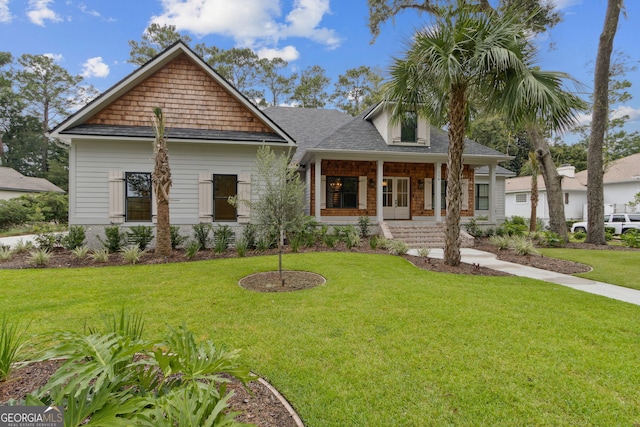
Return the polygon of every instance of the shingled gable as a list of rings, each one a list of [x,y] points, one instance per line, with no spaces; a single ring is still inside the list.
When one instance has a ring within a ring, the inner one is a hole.
[[[235,141],[247,143],[295,145],[294,140],[274,122],[240,93],[182,42],[178,41],[108,90],[102,95],[70,117],[50,132],[49,136],[69,142],[72,137],[101,138],[151,138],[155,136],[149,122],[153,107],[161,107],[168,118],[169,136],[172,140],[225,141]]]

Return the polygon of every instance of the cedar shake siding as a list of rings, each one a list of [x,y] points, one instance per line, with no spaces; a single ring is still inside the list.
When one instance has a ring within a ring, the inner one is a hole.
[[[367,188],[367,198],[366,209],[321,209],[321,216],[325,217],[338,216],[377,216],[376,209],[376,188],[369,185],[370,180],[376,181],[376,161],[358,161],[322,160],[321,167],[321,176],[346,176],[361,177],[366,176]],[[388,177],[410,177],[410,211],[412,217],[434,217],[436,212],[432,209],[424,209],[425,199],[425,189],[419,189],[419,180],[434,179],[435,167],[430,163],[417,163],[385,162],[383,166],[383,176]],[[461,211],[461,216],[474,216],[474,168],[469,165],[464,165],[463,174],[463,179],[468,179],[468,209]],[[315,181],[310,179],[310,212],[315,212]],[[447,177],[446,165],[442,165],[441,178],[444,182]],[[310,176],[313,177],[315,173],[315,164],[311,163],[310,168]],[[446,209],[441,209],[441,215],[446,216]]]
[[[197,65],[190,60],[185,54],[181,54],[150,77],[113,102],[85,123],[96,125],[132,126],[150,126],[150,119],[154,107],[161,107],[166,114],[169,127],[208,130],[257,132],[274,132],[251,112],[219,85]]]

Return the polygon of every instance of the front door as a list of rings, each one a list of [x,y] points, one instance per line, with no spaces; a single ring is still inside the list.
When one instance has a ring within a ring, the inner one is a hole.
[[[410,219],[410,207],[409,178],[403,177],[385,177],[383,180],[383,216],[385,220],[402,219]]]

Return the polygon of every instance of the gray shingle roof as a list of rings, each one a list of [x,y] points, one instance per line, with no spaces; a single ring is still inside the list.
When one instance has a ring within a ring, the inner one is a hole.
[[[63,193],[66,192],[49,181],[43,178],[28,177],[23,175],[19,172],[11,168],[0,166],[0,189],[4,190],[20,192],[54,192]]]
[[[335,151],[352,151],[394,153],[406,153],[446,155],[448,150],[448,133],[434,127],[430,127],[430,146],[422,146],[390,145],[386,143],[372,122],[364,119],[366,111],[355,118],[335,110],[325,110],[288,107],[270,107],[263,112],[276,122],[299,143],[295,159],[301,159],[307,150],[312,149]],[[466,138],[464,154],[475,156],[495,156],[504,157],[504,154],[470,140]]]
[[[258,132],[226,131],[183,128],[167,128],[166,133],[169,138],[176,139],[203,140],[251,141],[278,142],[286,143],[287,141],[279,135],[274,133]],[[154,138],[155,134],[151,126],[121,126],[105,125],[83,124],[63,131],[61,134],[70,135],[89,135],[115,137],[131,137]]]
[[[516,174],[512,171],[500,166],[496,166],[496,175],[501,176],[505,176],[514,177]],[[489,175],[489,167],[487,166],[483,166],[475,168],[475,173],[478,175]]]

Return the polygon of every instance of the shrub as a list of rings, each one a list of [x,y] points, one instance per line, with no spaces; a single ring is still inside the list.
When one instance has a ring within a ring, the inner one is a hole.
[[[372,250],[376,250],[379,244],[379,239],[377,235],[375,235],[369,237],[369,245]]]
[[[248,248],[248,245],[246,241],[243,237],[241,237],[236,240],[235,246],[236,252],[237,252],[239,257],[244,257]]]
[[[105,227],[105,231],[106,241],[101,239],[100,236],[97,236],[98,239],[109,252],[110,253],[116,253],[120,251],[126,243],[127,237],[127,233],[121,231],[118,225],[111,226]]]
[[[16,243],[14,247],[13,252],[17,254],[25,252],[30,250],[34,247],[32,242],[30,241],[25,241],[21,239],[19,239]]]
[[[525,222],[524,218],[519,216],[514,216],[505,221],[499,228],[500,232],[498,233],[499,235],[518,236],[522,236],[528,231],[528,227]]]
[[[199,243],[201,251],[205,249],[209,246],[210,241],[209,234],[211,230],[211,224],[196,224],[192,226],[194,239]]]
[[[140,247],[136,245],[131,245],[126,247],[121,250],[123,259],[127,262],[131,264],[136,264],[144,253],[144,251],[140,249]]]
[[[9,246],[6,246],[0,245],[0,261],[6,261],[10,260],[13,256],[13,252]]]
[[[511,239],[511,246],[515,253],[519,255],[526,256],[530,255],[539,254],[539,253],[535,248],[533,243],[531,240],[524,237],[515,237]]]
[[[213,230],[214,244],[214,249],[216,253],[222,253],[226,251],[228,247],[231,242],[233,235],[233,230],[227,225],[220,225]]]
[[[242,236],[246,243],[248,248],[255,248],[257,240],[257,228],[255,224],[248,223],[243,227]]]
[[[52,251],[60,241],[61,239],[57,234],[50,232],[45,231],[37,234],[34,240],[36,242],[36,246],[41,250]]]
[[[89,419],[97,425],[140,425],[167,426],[183,425],[232,426],[234,414],[228,412],[228,400],[230,396],[226,391],[224,374],[237,378],[245,384],[255,378],[247,369],[238,365],[239,352],[219,349],[210,341],[197,342],[193,334],[184,327],[169,330],[161,348],[146,340],[130,336],[124,331],[86,334],[67,332],[51,334],[50,347],[42,359],[58,358],[66,360],[44,386],[27,396],[26,405],[35,406],[65,406],[65,425],[83,425],[84,420]],[[121,329],[116,319],[115,329]]]
[[[369,232],[371,224],[371,219],[367,216],[363,216],[358,218],[359,236],[362,238],[366,238],[369,234]]]
[[[565,243],[561,236],[556,233],[552,231],[546,231],[542,233],[542,238],[541,240],[542,244],[548,247],[562,247]]]
[[[172,249],[175,249],[183,244],[188,238],[187,236],[184,236],[180,234],[180,227],[178,226],[170,226],[170,233],[171,245]]]
[[[403,241],[394,239],[389,241],[387,248],[388,249],[390,254],[395,255],[404,255],[409,251],[409,247],[408,244]]]
[[[491,236],[489,239],[490,243],[496,246],[498,250],[504,250],[508,249],[511,245],[511,239],[507,236],[497,235],[495,236]]]
[[[108,261],[110,253],[108,249],[107,248],[103,248],[101,249],[96,250],[91,254],[91,258],[96,262],[100,263],[104,263]]]
[[[153,239],[153,226],[138,225],[136,226],[131,226],[127,232],[127,239],[128,243],[136,245],[142,252],[146,249]]]
[[[431,249],[431,248],[426,247],[422,247],[418,249],[417,253],[419,257],[426,258],[429,256]]]
[[[187,244],[185,250],[185,257],[188,259],[193,259],[197,252],[201,250],[201,246],[199,241],[195,240],[190,240]]]
[[[37,267],[43,267],[49,264],[51,260],[51,253],[46,249],[40,249],[30,252],[29,261],[31,264]]]
[[[357,247],[360,245],[361,241],[361,237],[359,233],[353,227],[350,229],[348,229],[344,238],[345,246],[346,244],[347,249],[352,249],[353,247]]]
[[[339,240],[339,234],[330,234],[328,233],[323,236],[322,241],[324,245],[328,248],[333,249],[338,242]]]
[[[81,246],[85,243],[86,235],[85,228],[81,226],[70,226],[69,229],[68,234],[61,239],[61,243],[64,248],[68,250],[72,250]]]
[[[111,333],[134,340],[140,340],[143,336],[145,322],[140,314],[127,312],[124,307],[123,307],[118,315],[106,316],[103,317],[103,328],[91,327],[90,325],[86,330],[91,334],[107,334]]]
[[[84,259],[88,256],[89,252],[89,248],[86,246],[82,245],[75,248],[71,249],[71,252],[75,258],[80,259]]]
[[[289,235],[288,239],[289,245],[291,249],[292,252],[296,253],[298,252],[300,247],[304,240],[304,236],[303,233],[299,232],[294,232]]]
[[[256,242],[256,249],[261,252],[265,251],[271,247],[271,244],[269,238],[265,236],[260,236]]]
[[[582,231],[577,231],[573,233],[573,235],[574,239],[579,240],[584,240],[586,237],[586,233]]]
[[[476,238],[481,237],[484,235],[483,231],[477,223],[477,219],[475,218],[471,218],[465,225],[466,230],[472,237]]]
[[[624,245],[633,248],[640,248],[640,230],[630,229],[620,236]]]
[[[18,326],[9,322],[6,315],[3,315],[2,322],[0,325],[0,383],[8,378],[14,363],[21,348],[24,343],[24,339],[27,328],[22,331],[19,331]]]
[[[8,229],[14,226],[22,225],[28,221],[29,209],[21,198],[15,198],[8,200],[0,200],[0,230]]]

